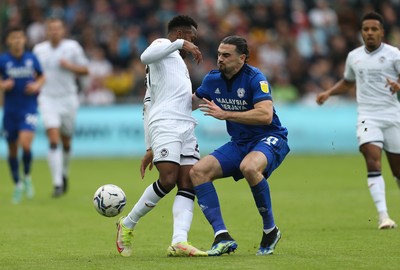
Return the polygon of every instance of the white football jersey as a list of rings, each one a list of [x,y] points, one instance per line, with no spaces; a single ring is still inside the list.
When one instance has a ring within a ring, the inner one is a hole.
[[[350,52],[347,58],[345,67],[344,78],[347,81],[356,82],[356,91],[359,117],[364,116],[374,119],[392,119],[396,121],[400,120],[400,105],[396,94],[392,94],[386,81],[387,77],[395,82],[399,79],[400,69],[400,52],[398,48],[382,43],[378,49],[372,52],[368,52],[364,46],[359,47]]]
[[[143,115],[144,133],[146,149],[147,150],[151,148],[151,142],[148,129],[148,117],[151,106],[151,99],[150,95],[149,90],[147,90],[143,101]]]
[[[59,98],[71,95],[76,95],[77,91],[76,76],[73,72],[63,68],[60,65],[60,60],[63,59],[77,65],[84,66],[88,66],[88,61],[81,46],[76,41],[68,39],[63,39],[57,47],[53,47],[49,41],[45,41],[34,46],[33,51],[38,58],[42,66],[46,79],[46,80],[41,90],[40,95],[42,95]]]
[[[151,109],[148,115],[148,124],[161,119],[176,120],[184,120],[196,122],[192,115],[192,86],[187,67],[179,52],[183,45],[184,40],[180,39],[172,42],[169,39],[161,38],[156,40],[142,53],[141,58],[142,63],[146,65],[146,86],[151,97]]]

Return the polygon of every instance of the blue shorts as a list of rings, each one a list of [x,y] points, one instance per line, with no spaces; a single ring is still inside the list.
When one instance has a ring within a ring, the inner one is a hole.
[[[246,155],[253,151],[257,151],[261,152],[266,156],[268,163],[266,168],[263,173],[266,179],[270,176],[275,169],[280,165],[290,150],[286,139],[276,136],[270,136],[259,140],[250,142],[246,144],[239,144],[233,141],[231,141],[222,146],[211,153],[219,162],[222,168],[223,173],[223,177],[227,177],[232,176],[237,181],[244,177],[240,170],[240,164]]]
[[[10,113],[5,111],[3,118],[3,132],[7,141],[12,142],[17,141],[19,132],[23,130],[26,131],[30,131],[34,132],[36,127],[38,116],[37,112],[26,112],[20,111],[22,112],[14,112]]]

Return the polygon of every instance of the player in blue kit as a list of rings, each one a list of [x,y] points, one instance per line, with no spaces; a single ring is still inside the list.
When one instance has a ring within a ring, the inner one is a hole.
[[[271,88],[265,77],[258,69],[247,64],[249,52],[246,40],[238,36],[230,36],[223,39],[218,49],[218,70],[214,70],[207,74],[201,85],[193,95],[193,109],[200,108],[205,114],[220,120],[225,120],[231,140],[195,164],[190,173],[199,205],[208,221],[213,227],[215,239],[211,248],[208,252],[209,256],[217,256],[235,251],[237,247],[237,243],[229,234],[222,217],[218,197],[212,181],[221,178],[231,176],[237,181],[243,178],[247,180],[254,198],[256,206],[262,218],[263,224],[263,233],[261,243],[256,255],[267,255],[273,253],[276,245],[281,237],[281,232],[275,224],[272,210],[269,186],[267,180],[272,173],[281,163],[290,150],[287,141],[287,129],[282,126],[273,106],[271,94]]]
[[[36,57],[32,53],[25,51],[26,37],[22,28],[16,27],[8,30],[6,37],[6,43],[8,47],[8,51],[0,56],[0,91],[4,91],[4,105],[3,126],[4,132],[8,145],[8,160],[11,173],[15,186],[12,202],[17,203],[21,202],[23,190],[29,199],[34,196],[34,192],[30,175],[32,159],[31,146],[34,137],[34,133],[37,120],[37,97],[41,87],[44,82],[44,78],[41,67]],[[19,175],[18,146],[22,147],[22,157],[24,177],[22,182]]]

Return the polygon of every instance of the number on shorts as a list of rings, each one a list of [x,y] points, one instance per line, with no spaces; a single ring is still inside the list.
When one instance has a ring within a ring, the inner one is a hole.
[[[37,122],[38,118],[37,120],[37,115],[35,114],[26,114],[25,121],[28,124],[34,126],[36,126]]]
[[[268,145],[275,145],[278,141],[279,139],[273,136],[269,136],[268,138],[264,139],[265,143]]]

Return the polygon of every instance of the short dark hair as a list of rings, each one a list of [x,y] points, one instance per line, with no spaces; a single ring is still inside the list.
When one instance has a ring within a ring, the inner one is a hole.
[[[186,15],[178,15],[171,19],[168,24],[168,33],[169,33],[179,27],[187,27],[191,28],[192,26],[197,29],[198,25],[193,18],[190,17]]]
[[[16,32],[23,32],[24,34],[24,28],[21,26],[14,26],[7,28],[5,32],[5,36],[3,37],[7,38],[11,33]]]
[[[248,60],[249,56],[249,51],[246,39],[243,38],[239,36],[230,36],[226,37],[220,42],[224,44],[228,44],[235,45],[236,47],[236,52],[239,54],[245,54],[246,56],[246,61]]]
[[[375,20],[379,21],[382,26],[383,26],[384,21],[382,15],[381,15],[378,13],[374,11],[373,11],[366,13],[362,18],[361,23],[362,23],[366,20]]]

